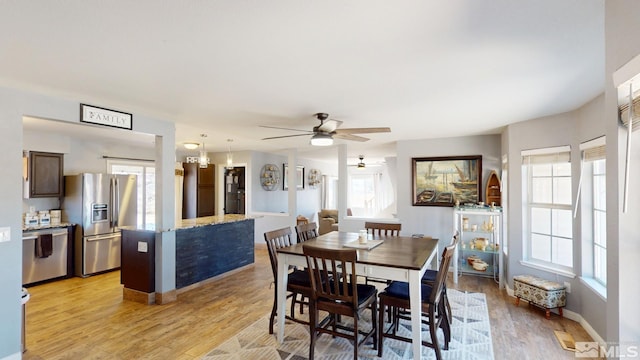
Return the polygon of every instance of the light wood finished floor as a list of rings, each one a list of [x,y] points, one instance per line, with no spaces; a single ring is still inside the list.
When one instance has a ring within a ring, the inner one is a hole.
[[[272,278],[268,255],[265,249],[256,249],[256,265],[197,289],[179,294],[176,302],[165,305],[144,305],[122,300],[122,290],[118,271],[82,279],[75,278],[29,287],[32,297],[27,305],[26,348],[23,359],[196,359],[269,312],[272,305],[273,289],[270,285]],[[555,338],[553,330],[567,331],[573,335],[576,341],[592,341],[579,323],[552,315],[551,320],[546,320],[542,311],[522,303],[516,308],[513,300],[490,279],[463,275],[455,288],[472,292],[484,292],[487,296],[491,322],[495,359],[574,359],[574,354],[562,349]]]

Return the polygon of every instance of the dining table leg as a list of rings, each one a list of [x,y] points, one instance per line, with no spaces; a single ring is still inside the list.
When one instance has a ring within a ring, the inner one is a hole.
[[[421,330],[422,326],[421,317],[421,280],[420,271],[416,270],[411,270],[409,273],[409,285],[410,307],[411,317],[412,339],[413,359],[418,360],[421,358],[421,351],[422,345]]]
[[[286,292],[288,276],[288,269],[287,256],[284,254],[278,253],[277,285],[277,295],[276,299],[277,303],[277,339],[280,344],[282,344],[284,340],[285,312],[286,310]]]

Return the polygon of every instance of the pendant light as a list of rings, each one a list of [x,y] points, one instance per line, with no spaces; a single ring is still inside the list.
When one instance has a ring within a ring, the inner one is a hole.
[[[201,168],[207,168],[209,164],[209,159],[205,150],[205,148],[204,139],[208,136],[205,134],[200,134],[200,135],[202,139],[202,149],[199,156],[198,161],[200,169]]]
[[[232,154],[230,150],[230,145],[232,141],[233,143],[233,139],[227,139],[228,145],[228,151],[226,161],[226,168],[229,169],[233,169],[233,158]]]

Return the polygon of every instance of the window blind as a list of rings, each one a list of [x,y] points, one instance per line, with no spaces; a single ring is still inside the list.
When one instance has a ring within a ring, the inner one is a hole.
[[[637,95],[633,100],[633,124],[632,131],[636,131],[636,130],[640,129],[640,95]],[[626,127],[628,127],[629,119],[629,106],[628,102],[626,102],[618,107],[620,120],[624,125]]]
[[[523,164],[552,164],[557,163],[570,162],[570,146],[563,146],[559,147],[539,149],[525,150],[521,152]]]
[[[606,158],[606,136],[603,136],[580,144],[580,149],[582,152],[582,161],[590,161],[601,160]]]

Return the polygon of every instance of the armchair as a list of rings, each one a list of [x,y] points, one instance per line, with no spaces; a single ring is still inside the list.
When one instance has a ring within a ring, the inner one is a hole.
[[[339,221],[338,210],[332,209],[322,209],[318,214],[318,234],[321,235],[333,231],[338,231],[338,223]],[[350,208],[347,208],[347,216],[352,216],[352,212]]]

